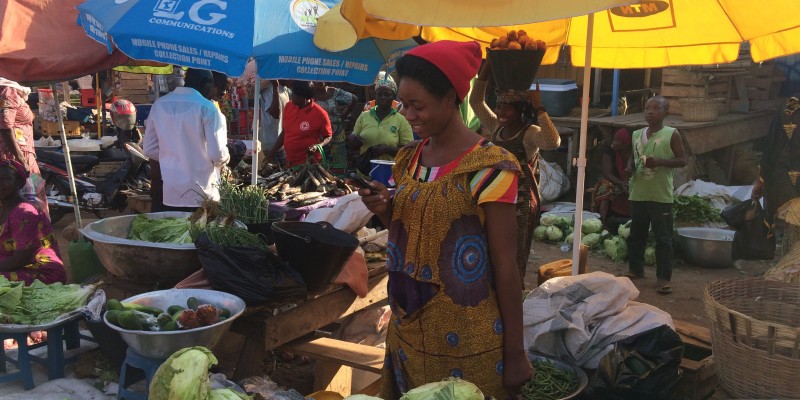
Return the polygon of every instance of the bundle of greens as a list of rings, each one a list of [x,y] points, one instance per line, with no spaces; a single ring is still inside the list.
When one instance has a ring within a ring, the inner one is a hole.
[[[74,284],[67,285],[56,283],[48,285],[36,280],[30,286],[26,286],[21,282],[11,282],[0,275],[0,322],[24,325],[43,325],[55,321],[58,316],[77,310],[86,305],[88,300],[95,290],[93,285],[82,286]]]
[[[673,210],[674,220],[692,223],[702,224],[710,222],[722,222],[720,211],[712,206],[709,200],[708,200],[695,195],[691,196],[676,196],[674,201]]]
[[[130,230],[129,239],[157,243],[167,243],[184,244],[192,242],[189,232],[189,220],[185,218],[168,217],[157,219],[149,219],[145,214],[140,214],[135,217]]]
[[[259,248],[265,250],[267,249],[267,244],[262,235],[250,233],[246,229],[234,226],[218,224],[210,224],[205,227],[205,232],[211,242],[219,246],[238,246]]]
[[[222,214],[235,214],[239,220],[247,224],[268,223],[269,201],[263,188],[256,186],[247,186],[237,185],[224,181],[218,187],[220,194],[219,208]]]

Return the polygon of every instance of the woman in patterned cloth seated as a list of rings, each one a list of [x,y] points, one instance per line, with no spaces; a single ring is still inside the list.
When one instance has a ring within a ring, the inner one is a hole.
[[[392,198],[384,185],[374,181],[376,192],[366,189],[358,191],[364,203],[389,229],[387,268],[389,272],[388,299],[393,313],[387,336],[387,353],[381,398],[396,399],[407,390],[451,376],[464,379],[477,385],[484,394],[501,400],[520,393],[520,388],[533,374],[523,344],[521,286],[516,267],[516,242],[515,238],[517,187],[520,168],[513,154],[491,143],[464,125],[459,109],[481,61],[481,47],[475,42],[440,41],[417,47],[398,60],[399,94],[405,116],[422,140],[410,143],[398,152],[392,174],[398,187]]]
[[[58,282],[66,283],[66,273],[59,255],[58,245],[48,218],[44,213],[21,197],[20,189],[25,183],[28,174],[22,164],[14,160],[1,160],[0,165],[0,246],[0,274],[12,281],[23,281],[27,286],[37,279],[46,284]]]

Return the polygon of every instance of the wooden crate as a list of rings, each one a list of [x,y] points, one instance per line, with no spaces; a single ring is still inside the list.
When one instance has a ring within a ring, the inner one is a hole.
[[[660,94],[669,100],[669,114],[681,115],[679,99],[684,98],[696,98],[719,99],[729,99],[729,95],[731,86],[731,80],[729,76],[717,76],[705,70],[691,70],[681,67],[676,67],[672,68],[664,68],[662,72],[662,83]],[[725,103],[720,111],[724,113],[728,111]]]
[[[690,343],[686,343],[682,360],[680,366],[683,371],[683,376],[678,388],[679,398],[694,400],[706,399],[718,386],[718,381],[716,373],[714,369],[714,361],[711,348],[695,345]]]
[[[60,136],[60,127],[58,122],[41,121],[41,125],[42,133],[47,135],[54,136]],[[77,137],[81,136],[81,127],[79,121],[70,121],[64,120],[64,126],[66,130],[66,136],[71,137]]]

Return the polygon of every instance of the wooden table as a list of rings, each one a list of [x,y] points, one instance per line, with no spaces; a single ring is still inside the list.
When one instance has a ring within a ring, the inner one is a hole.
[[[744,114],[724,114],[719,116],[717,120],[705,122],[692,122],[684,121],[680,116],[670,115],[665,118],[664,125],[676,128],[681,132],[688,160],[686,181],[694,179],[696,156],[760,138],[766,134],[771,120],[774,115],[774,111],[760,111]],[[614,131],[623,127],[634,130],[646,127],[647,125],[643,112],[619,116],[589,117],[589,126],[596,126]],[[577,133],[580,128],[580,116],[551,117],[555,125],[569,127],[575,129]],[[680,184],[676,180],[676,187]]]
[[[275,349],[280,346],[317,330],[342,318],[369,307],[385,303],[387,296],[387,282],[388,278],[384,262],[369,263],[370,271],[368,285],[369,291],[366,297],[360,299],[349,287],[337,286],[324,293],[313,295],[290,309],[278,312],[275,306],[264,306],[247,308],[244,314],[233,323],[231,331],[245,336],[244,344],[238,360],[234,376],[236,380],[251,376],[261,376],[261,367],[266,351]]]

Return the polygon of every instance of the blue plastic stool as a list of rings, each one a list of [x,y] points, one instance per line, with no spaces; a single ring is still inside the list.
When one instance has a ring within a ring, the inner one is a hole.
[[[0,378],[0,383],[22,380],[24,388],[28,391],[34,387],[30,361],[36,362],[47,367],[49,380],[63,378],[65,365],[76,360],[79,355],[74,355],[68,358],[64,357],[64,342],[67,350],[80,347],[80,339],[95,341],[90,337],[79,334],[79,318],[45,329],[47,340],[33,345],[28,345],[27,340],[29,332],[22,332],[10,333],[0,332],[0,342],[9,339],[14,339],[18,345],[18,358],[14,359],[6,356],[5,349],[0,354],[0,372],[4,373]],[[31,355],[29,351],[47,345],[47,358]],[[20,370],[13,373],[6,373],[6,364],[8,360]]]
[[[126,357],[121,369],[117,397],[118,400],[146,400],[148,396],[147,390],[149,390],[150,383],[157,370],[166,359],[158,359],[142,356],[129,347],[126,353]],[[133,391],[127,388],[142,380],[134,371],[130,371],[129,368],[143,372],[146,384],[145,393]]]

